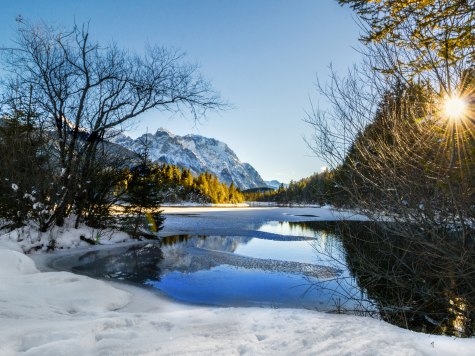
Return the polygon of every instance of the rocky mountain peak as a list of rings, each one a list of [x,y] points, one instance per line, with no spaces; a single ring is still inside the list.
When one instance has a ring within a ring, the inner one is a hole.
[[[143,148],[143,144],[146,142],[149,148],[149,154],[151,159],[156,162],[173,164],[182,167],[189,168],[193,174],[197,174],[207,171],[216,175],[220,181],[230,184],[233,183],[242,190],[266,186],[266,184],[258,173],[250,164],[241,162],[234,152],[223,142],[215,139],[197,135],[190,135],[182,136],[176,135],[166,129],[160,128],[153,134],[148,133],[139,137],[135,140],[125,135],[120,135],[115,138],[114,142],[131,150],[137,152]]]

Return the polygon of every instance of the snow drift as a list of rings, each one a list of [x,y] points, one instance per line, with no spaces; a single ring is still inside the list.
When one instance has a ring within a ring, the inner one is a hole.
[[[125,285],[112,285],[104,282],[66,272],[39,272],[33,261],[10,242],[6,244],[0,241],[0,334],[0,355],[163,355],[186,354],[245,355],[275,354],[324,355],[350,354],[357,355],[445,355],[450,354],[471,355],[475,346],[475,339],[461,339],[421,334],[397,328],[381,321],[361,317],[326,314],[307,310],[250,308],[216,308],[181,305],[145,290]]]

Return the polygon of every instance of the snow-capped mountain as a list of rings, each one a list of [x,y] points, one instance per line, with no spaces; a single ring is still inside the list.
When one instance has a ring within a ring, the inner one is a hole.
[[[258,173],[250,164],[241,162],[233,151],[224,143],[215,139],[205,137],[198,135],[190,135],[182,136],[176,135],[160,127],[155,134],[145,134],[135,140],[125,135],[120,135],[115,138],[114,142],[136,152],[143,150],[145,141],[149,149],[149,155],[152,160],[156,162],[173,164],[182,167],[190,168],[192,173],[197,174],[207,171],[216,175],[220,181],[230,184],[232,182],[242,190],[266,186],[266,184]]]
[[[284,184],[280,182],[276,180],[273,180],[269,181],[265,181],[267,187],[274,189],[278,189],[279,188],[281,184],[283,184],[284,187],[288,187],[288,184]]]

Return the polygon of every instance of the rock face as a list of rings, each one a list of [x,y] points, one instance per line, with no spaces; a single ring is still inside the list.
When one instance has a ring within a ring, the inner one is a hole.
[[[220,181],[230,184],[232,182],[242,190],[266,186],[266,184],[258,173],[250,164],[241,162],[233,151],[224,143],[215,139],[205,137],[198,135],[190,135],[182,136],[176,135],[164,129],[158,129],[155,134],[145,134],[135,140],[125,135],[120,135],[114,139],[114,142],[136,152],[143,150],[143,143],[147,143],[150,158],[155,162],[172,164],[177,166],[189,168],[193,174],[197,174],[207,171],[216,175]]]

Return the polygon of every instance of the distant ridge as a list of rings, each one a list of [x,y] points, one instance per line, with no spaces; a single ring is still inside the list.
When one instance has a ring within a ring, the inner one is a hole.
[[[280,182],[276,180],[273,180],[269,181],[265,181],[267,187],[274,189],[278,189],[282,184],[286,189],[288,186],[288,184],[285,184]]]

